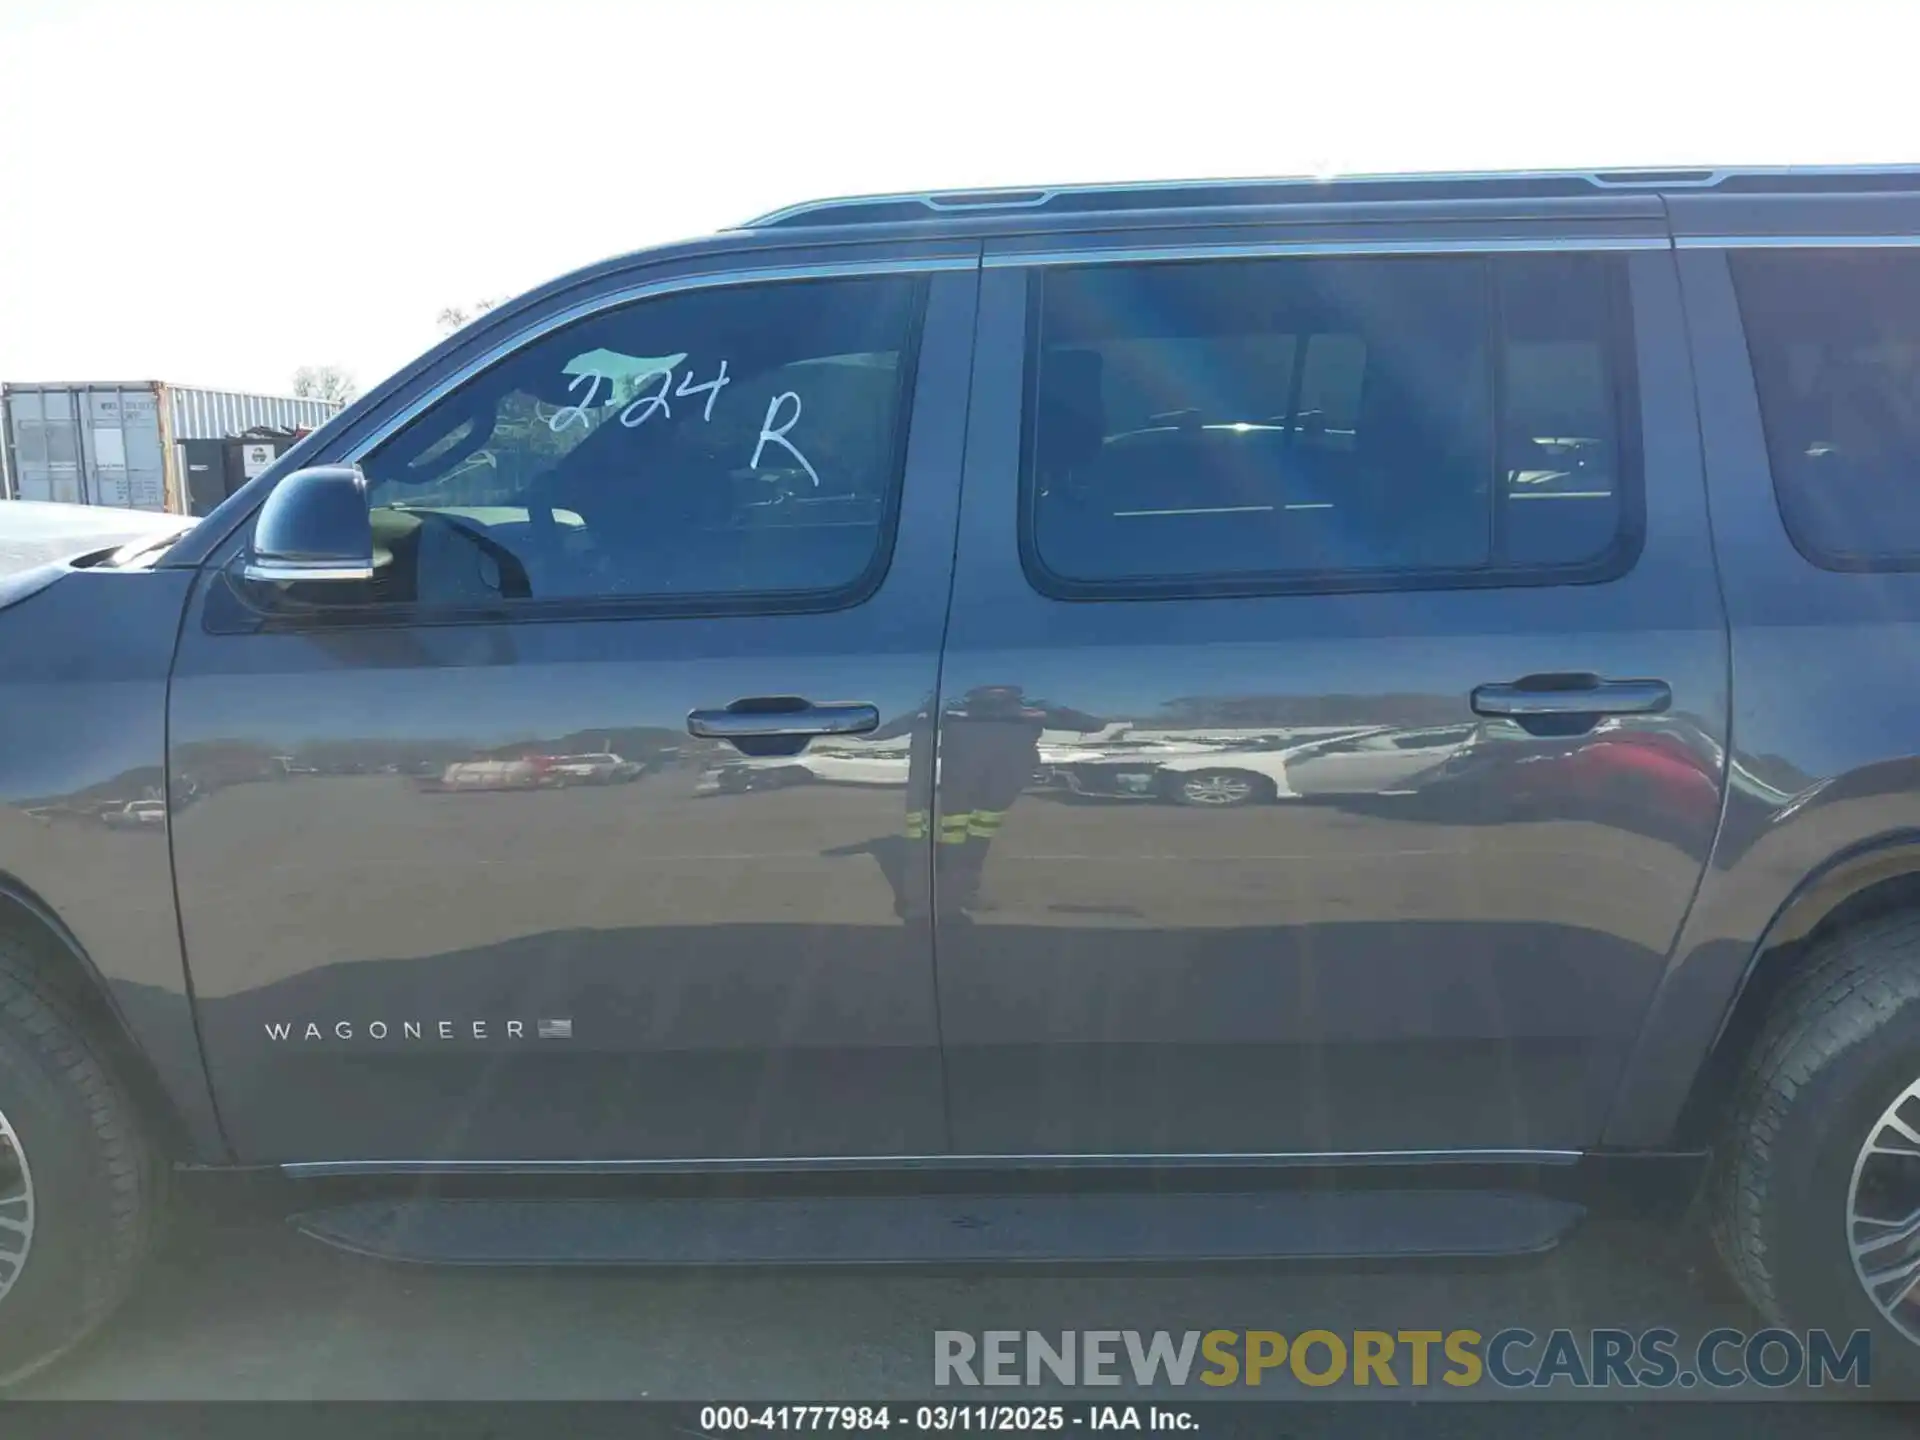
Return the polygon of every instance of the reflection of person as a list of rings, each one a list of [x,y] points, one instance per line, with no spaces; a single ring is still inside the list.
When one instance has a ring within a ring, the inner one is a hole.
[[[1036,770],[1041,732],[1046,729],[1088,731],[1100,729],[1105,722],[1081,712],[1025,699],[1017,686],[989,685],[976,687],[944,711],[941,722],[938,803],[939,878],[942,907],[964,912],[976,907],[987,853],[1009,810]],[[926,832],[927,816],[908,815],[909,835],[914,833],[916,818],[922,838]]]
[[[959,911],[975,906],[986,853],[1011,806],[1037,767],[1040,734],[1046,729],[1098,731],[1106,722],[1074,710],[1025,700],[1017,686],[979,686],[945,708],[940,721],[937,793],[943,904]],[[830,855],[871,853],[893,891],[895,913],[905,920],[923,916],[925,884],[916,882],[932,820],[925,809],[909,809],[902,833],[824,852]],[[916,744],[911,752],[907,789],[910,801],[933,790],[929,769],[930,747]],[[875,740],[904,732],[928,718],[924,710],[872,733]]]

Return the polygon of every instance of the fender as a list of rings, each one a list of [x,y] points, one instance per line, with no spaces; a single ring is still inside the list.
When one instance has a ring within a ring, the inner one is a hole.
[[[15,877],[0,872],[0,920],[39,933],[45,944],[42,974],[103,1044],[108,1062],[130,1088],[141,1111],[155,1127],[154,1137],[168,1156],[204,1163],[228,1158],[210,1107],[191,1108],[206,1086],[196,1050],[187,1069],[170,1081],[163,1075],[142,1035],[165,1042],[170,1027],[143,1015],[140,1025],[130,1020],[96,966],[71,931],[35,893]]]
[[[1920,903],[1920,805],[1920,759],[1884,761],[1789,793],[1735,767],[1721,837],[1633,1048],[1602,1137],[1608,1147],[1645,1148],[1667,1146],[1712,1057],[1727,1061],[1725,1046],[1742,1044],[1751,1034],[1749,1006],[1764,1006],[1781,976],[1769,968],[1775,956],[1790,965],[1802,941],[1827,919],[1870,892],[1901,901],[1901,881],[1915,876],[1915,903]]]
[[[1832,570],[1810,562],[1787,533],[1777,501],[1746,332],[1725,249],[1684,247],[1676,256],[1688,326],[1717,567],[1726,610],[1734,680],[1726,806],[1712,855],[1624,1071],[1602,1138],[1614,1146],[1660,1145],[1671,1139],[1710,1056],[1715,1058],[1701,1095],[1740,1058],[1739,1047],[1814,927],[1859,897],[1899,892],[1920,826],[1920,759],[1914,755],[1910,668],[1900,664],[1920,633],[1920,588],[1912,571]],[[1677,232],[1726,234],[1729,211],[1681,195],[1667,202]]]
[[[179,619],[195,577],[191,571],[75,569],[0,614],[0,650],[8,659],[0,680],[0,712],[6,716],[7,744],[0,748],[0,895],[48,939],[57,977],[103,1029],[135,1084],[146,1082],[161,1114],[178,1121],[178,1157],[216,1164],[228,1159],[202,1061],[177,921],[168,836],[170,804],[165,769],[166,692]]]

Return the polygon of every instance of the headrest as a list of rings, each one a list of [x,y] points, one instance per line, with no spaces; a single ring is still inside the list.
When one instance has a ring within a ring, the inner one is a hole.
[[[1036,459],[1041,470],[1054,471],[1084,464],[1098,455],[1105,437],[1103,390],[1103,358],[1096,350],[1048,350],[1041,358],[1037,416]]]

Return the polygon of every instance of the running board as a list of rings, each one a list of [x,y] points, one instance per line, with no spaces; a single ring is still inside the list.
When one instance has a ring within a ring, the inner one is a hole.
[[[703,1267],[768,1266],[1336,1260],[1516,1256],[1550,1250],[1575,1227],[1585,1210],[1574,1203],[1525,1193],[1463,1190],[1360,1190],[1344,1192],[1144,1193],[717,1198],[367,1200],[295,1215],[291,1223],[304,1234],[344,1250],[388,1260],[449,1265]]]

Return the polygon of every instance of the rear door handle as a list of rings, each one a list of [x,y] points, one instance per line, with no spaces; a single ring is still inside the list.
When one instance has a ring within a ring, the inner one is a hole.
[[[724,709],[702,709],[689,712],[686,729],[695,737],[727,740],[750,739],[800,739],[820,736],[868,734],[880,727],[878,707],[867,703],[841,703],[815,704],[793,697],[768,697],[736,701]]]
[[[1656,714],[1666,711],[1671,705],[1671,686],[1660,680],[1604,680],[1592,675],[1542,675],[1526,677],[1512,684],[1492,684],[1476,687],[1470,696],[1473,711],[1484,716],[1531,717]]]

